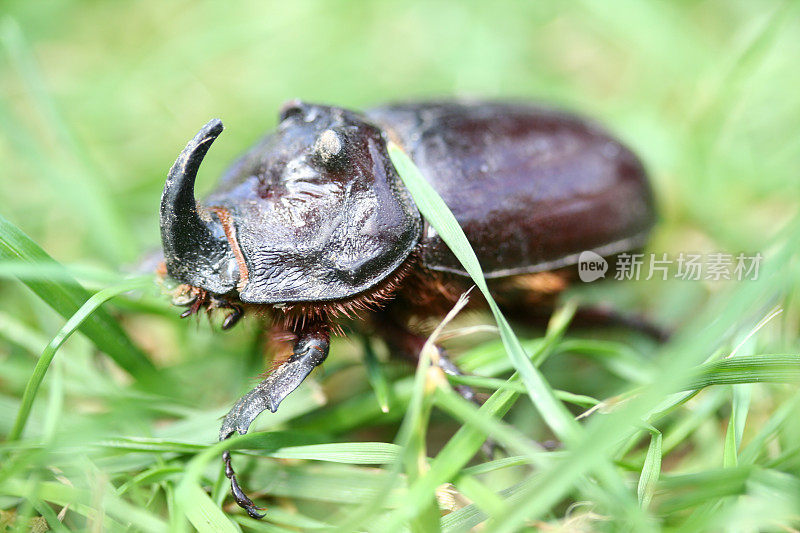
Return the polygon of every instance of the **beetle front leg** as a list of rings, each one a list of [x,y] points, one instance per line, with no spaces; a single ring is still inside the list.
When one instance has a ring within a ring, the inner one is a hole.
[[[293,353],[288,360],[280,365],[252,390],[239,399],[224,419],[219,436],[220,440],[225,440],[235,433],[246,434],[251,424],[258,415],[268,409],[274,413],[282,401],[303,382],[312,371],[327,358],[329,347],[329,327],[325,324],[314,324],[302,330],[294,347]],[[264,516],[246,495],[239,485],[232,465],[230,452],[226,450],[223,454],[226,475],[231,481],[231,491],[238,505],[247,511],[252,518],[260,518]]]
[[[241,398],[237,402],[224,419],[220,433],[220,439],[228,438],[236,431],[241,434],[245,434],[253,420],[264,410],[275,412],[282,401],[303,382],[313,369],[324,361],[328,354],[329,344],[329,333],[327,329],[315,328],[314,330],[303,332],[294,347],[293,353],[288,360],[281,364],[253,389]]]

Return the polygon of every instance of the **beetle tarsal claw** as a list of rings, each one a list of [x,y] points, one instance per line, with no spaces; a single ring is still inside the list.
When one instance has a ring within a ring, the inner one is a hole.
[[[262,519],[266,514],[258,512],[264,508],[257,507],[241,488],[236,477],[235,473],[231,464],[231,457],[230,453],[227,449],[223,454],[223,459],[225,466],[225,473],[231,482],[231,491],[237,504],[247,512],[249,516],[255,519]]]
[[[252,390],[240,398],[224,419],[219,436],[220,441],[227,439],[235,433],[246,434],[250,426],[257,416],[267,409],[274,413],[286,396],[296,389],[313,370],[317,366],[323,362],[328,355],[329,341],[327,330],[315,330],[300,337],[295,347],[295,353],[284,363],[268,376]],[[245,494],[239,484],[232,466],[230,452],[226,450],[223,454],[226,475],[231,481],[231,490],[237,504],[244,509],[254,518],[261,518],[265,515],[258,512],[258,508]]]

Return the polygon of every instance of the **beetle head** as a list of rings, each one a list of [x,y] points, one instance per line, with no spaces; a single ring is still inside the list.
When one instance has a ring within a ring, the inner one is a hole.
[[[185,246],[168,248],[168,237],[163,238],[166,255],[174,258],[168,272],[182,281],[216,293],[236,287],[243,302],[272,303],[335,300],[351,297],[381,282],[401,265],[416,244],[422,227],[419,213],[390,162],[381,131],[358,114],[342,109],[293,101],[282,108],[278,130],[261,141],[226,172],[216,190],[204,202],[208,210],[186,204],[179,213],[162,202],[162,235],[172,236],[177,232],[168,224],[175,219],[181,220]],[[189,145],[175,165],[186,159],[198,162],[217,133],[211,122]],[[194,198],[189,189],[177,203],[182,205]],[[193,177],[197,169],[181,172]],[[164,197],[171,188],[169,180]]]

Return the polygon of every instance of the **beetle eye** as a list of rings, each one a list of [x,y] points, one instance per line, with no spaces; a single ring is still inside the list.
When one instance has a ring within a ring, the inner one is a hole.
[[[317,161],[327,169],[332,170],[340,170],[343,166],[346,160],[344,142],[343,137],[337,132],[331,129],[327,129],[321,133],[314,145],[314,156]]]

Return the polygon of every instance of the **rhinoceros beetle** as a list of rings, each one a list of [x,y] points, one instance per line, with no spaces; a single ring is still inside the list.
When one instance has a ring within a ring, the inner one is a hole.
[[[387,141],[393,141],[407,153],[451,209],[478,256],[496,300],[509,316],[524,320],[553,305],[556,295],[565,288],[581,252],[590,249],[605,257],[642,247],[655,220],[652,194],[643,166],[633,153],[596,124],[564,112],[517,103],[437,102],[388,105],[360,113],[336,107],[292,101],[282,107],[278,127],[237,160],[223,175],[216,189],[200,204],[195,200],[194,185],[200,163],[223,128],[221,121],[211,119],[187,145],[170,170],[161,201],[160,218],[166,274],[179,282],[188,316],[205,307],[230,309],[222,328],[231,327],[247,309],[269,314],[294,340],[293,354],[236,403],[221,423],[220,440],[247,432],[252,421],[267,408],[274,413],[280,404],[328,355],[330,334],[343,332],[343,326],[382,337],[394,353],[415,359],[425,339],[410,327],[410,320],[442,315],[471,284],[467,274],[435,230],[426,224],[387,155]],[[223,457],[235,500],[253,517],[263,516],[238,485],[228,451]],[[459,372],[443,351],[440,364],[449,374]],[[473,390],[461,386],[460,393],[474,399]]]

